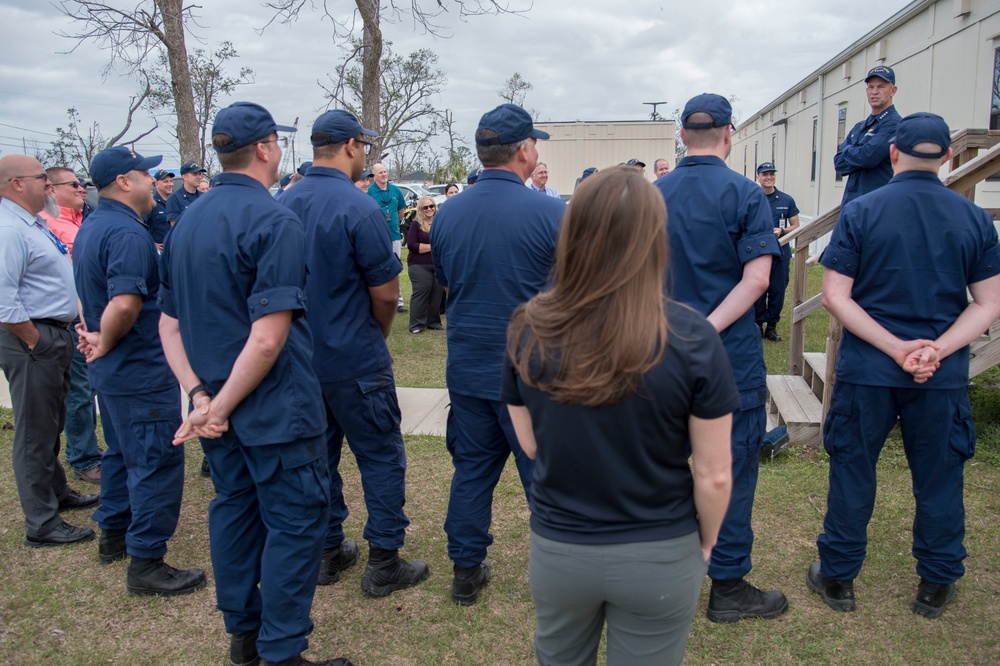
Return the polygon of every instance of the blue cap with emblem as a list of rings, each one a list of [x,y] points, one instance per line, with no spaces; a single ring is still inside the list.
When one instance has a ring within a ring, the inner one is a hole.
[[[115,146],[98,153],[93,159],[90,166],[91,177],[99,190],[113,183],[117,177],[134,170],[145,171],[160,164],[162,160],[162,155],[145,157],[124,146]]]
[[[312,127],[311,144],[316,147],[343,142],[358,135],[377,136],[376,132],[363,127],[355,115],[345,110],[337,109],[325,112],[317,118]]]
[[[773,162],[762,162],[757,168],[756,172],[758,175],[762,173],[769,172],[776,172],[776,168]]]
[[[878,77],[895,86],[895,75],[893,70],[889,67],[883,65],[879,65],[869,70],[865,79],[866,83],[871,77]]]

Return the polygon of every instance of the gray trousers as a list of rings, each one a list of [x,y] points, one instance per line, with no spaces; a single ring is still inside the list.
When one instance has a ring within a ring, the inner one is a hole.
[[[681,664],[707,565],[702,558],[698,533],[668,540],[619,544],[585,545],[560,542],[544,538],[532,531],[529,570],[530,585],[536,611],[535,647],[538,665],[595,665],[602,629],[607,624],[607,666],[631,666]]]
[[[66,397],[70,383],[70,366],[73,348],[70,331],[45,324],[38,324],[40,339],[30,353],[22,340],[0,325],[0,365],[8,381],[14,414],[15,430],[13,445],[13,471],[25,521],[26,536],[34,539],[61,524],[58,503],[68,492],[65,472],[58,459],[61,433],[64,427],[66,411]]]
[[[432,326],[439,329],[441,325],[440,305],[443,288],[436,282],[433,265],[409,264],[408,273],[412,286],[409,322],[409,328],[421,327],[428,328]]]

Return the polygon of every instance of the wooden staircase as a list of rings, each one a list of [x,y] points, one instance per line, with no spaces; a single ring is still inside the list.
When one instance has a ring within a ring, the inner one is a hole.
[[[791,443],[804,447],[816,447],[822,443],[822,427],[834,381],[834,366],[840,344],[841,326],[835,318],[831,317],[825,352],[804,352],[806,317],[822,308],[822,294],[808,295],[807,287],[808,267],[818,262],[818,257],[809,257],[809,245],[832,231],[839,214],[839,205],[779,240],[783,245],[793,242],[792,311],[788,375],[768,375],[768,429],[782,424],[788,428]],[[1000,170],[1000,131],[968,129],[952,132],[953,156],[948,174],[943,180],[946,186],[974,201],[976,184]],[[1000,362],[1000,319],[988,331],[970,346],[970,379]],[[987,209],[996,220],[1000,219],[1000,209]],[[982,155],[978,154],[980,149],[989,149]]]

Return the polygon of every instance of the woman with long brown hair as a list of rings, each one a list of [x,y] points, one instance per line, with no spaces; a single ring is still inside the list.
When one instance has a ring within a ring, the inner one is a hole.
[[[680,664],[710,554],[730,498],[730,415],[740,405],[730,366],[717,333],[702,315],[663,296],[663,283],[667,261],[666,212],[662,195],[632,168],[614,168],[598,173],[580,185],[567,210],[559,238],[553,286],[516,310],[508,330],[508,356],[501,389],[523,450],[537,460],[532,483],[530,581],[536,612],[535,651],[539,664],[594,664],[603,626],[607,624],[607,664]]]
[[[441,330],[440,304],[442,299],[443,290],[436,280],[431,256],[430,231],[437,206],[432,198],[426,196],[419,199],[414,220],[407,233],[408,259],[408,273],[412,286],[412,293],[410,307],[409,329],[411,333],[418,334],[427,329]]]

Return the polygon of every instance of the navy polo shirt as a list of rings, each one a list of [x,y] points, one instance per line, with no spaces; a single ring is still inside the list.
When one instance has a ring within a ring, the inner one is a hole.
[[[997,233],[990,215],[960,195],[947,189],[934,173],[911,170],[898,175],[876,193],[864,195],[843,208],[821,262],[823,266],[854,279],[851,298],[890,333],[904,340],[936,339],[950,327],[968,305],[966,286],[1000,274],[1000,256]],[[850,383],[877,386],[940,389],[961,388],[967,386],[969,359],[967,348],[948,355],[930,380],[919,385],[890,358],[845,328],[836,367],[836,378]]]
[[[835,170],[837,174],[848,177],[841,204],[842,206],[857,197],[875,190],[887,184],[894,175],[889,156],[889,146],[901,117],[893,105],[891,105],[878,115],[871,115],[854,126],[839,148],[834,158]]]
[[[561,200],[539,196],[524,185],[517,174],[501,169],[488,169],[482,172],[476,185],[440,208],[431,228],[431,253],[438,282],[448,290],[448,339],[447,383],[449,389],[463,395],[499,401],[501,374],[506,345],[506,329],[514,309],[546,287],[554,261],[559,227],[566,206]]]
[[[770,208],[762,189],[758,184],[734,172],[717,156],[690,156],[682,159],[675,169],[654,182],[665,198],[670,252],[666,278],[668,292],[671,298],[688,305],[707,316],[718,307],[743,278],[743,265],[750,260],[766,255],[780,256],[780,248],[774,236]],[[741,392],[764,387],[766,381],[761,338],[752,307],[720,334],[732,367],[737,386]]]
[[[179,189],[175,190],[166,201],[166,216],[168,223],[172,221],[176,222],[191,204],[199,198],[202,193],[197,189],[193,194],[189,193],[182,185]]]
[[[155,207],[145,218],[146,224],[155,243],[162,244],[167,232],[170,230],[171,226],[167,217],[166,210],[167,203],[154,187],[153,196]]]
[[[101,316],[112,297],[119,294],[137,294],[142,297],[142,306],[134,325],[106,356],[88,364],[90,381],[96,390],[107,395],[127,395],[139,392],[152,392],[176,386],[176,381],[166,361],[159,336],[159,309],[156,302],[160,285],[157,264],[157,251],[143,219],[131,208],[113,199],[102,198],[99,206],[81,227],[74,244],[74,279],[83,309],[83,316],[88,330],[99,331]]]
[[[392,361],[380,325],[371,313],[371,300],[368,289],[387,283],[401,272],[402,265],[394,253],[383,213],[372,198],[359,190],[344,172],[333,168],[312,166],[303,180],[287,191],[281,202],[294,212],[304,224],[307,239],[306,260],[308,271],[306,294],[310,307],[307,319],[313,335],[314,352],[313,365],[320,382],[334,382],[361,377],[391,367]]]
[[[298,218],[273,198],[261,183],[244,174],[224,173],[216,177],[213,189],[192,205],[168,235],[160,261],[162,283],[159,302],[163,312],[179,321],[181,336],[191,367],[211,394],[217,393],[228,379],[235,362],[247,342],[253,322],[269,313],[291,310],[294,316],[286,341],[271,370],[230,416],[230,426],[245,446],[285,443],[325,433],[326,419],[319,384],[311,366],[312,340],[305,318],[305,233]]]
[[[769,204],[772,216],[773,227],[778,228],[786,228],[790,219],[796,216],[800,212],[791,196],[775,188],[771,194],[765,194]],[[786,257],[791,257],[791,247],[787,244],[781,247],[782,255]],[[781,223],[784,218],[784,224]]]

